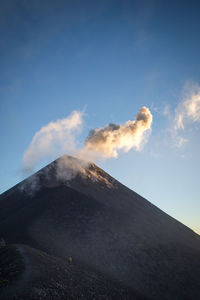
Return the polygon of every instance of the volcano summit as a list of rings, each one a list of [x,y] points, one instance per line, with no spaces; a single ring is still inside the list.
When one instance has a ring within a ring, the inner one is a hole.
[[[0,299],[12,299],[16,297],[23,299],[159,299],[200,299],[200,237],[190,229],[168,215],[139,195],[120,183],[94,164],[85,162],[76,158],[68,156],[63,156],[4,193],[0,197],[0,236],[6,241],[7,245],[0,248],[1,269],[0,282]],[[6,260],[11,266],[15,266],[15,270],[9,269]]]

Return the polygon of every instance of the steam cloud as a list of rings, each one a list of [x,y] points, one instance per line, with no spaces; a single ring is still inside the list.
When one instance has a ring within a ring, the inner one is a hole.
[[[30,145],[26,151],[23,158],[24,166],[24,170],[28,171],[32,170],[37,163],[43,158],[49,155],[60,155],[66,152],[69,153],[76,153],[76,139],[75,141],[76,134],[80,132],[83,121],[82,117],[83,113],[79,111],[73,111],[70,116],[66,118],[58,120],[54,122],[51,122],[45,126],[40,129],[34,136],[32,140]]]
[[[97,129],[91,130],[85,142],[85,146],[81,153],[82,154],[107,158],[116,157],[118,156],[118,151],[123,150],[126,152],[133,148],[140,150],[144,144],[146,140],[147,136],[145,135],[146,131],[151,128],[152,120],[152,116],[148,108],[144,106],[140,110],[133,121],[127,121],[124,125],[108,124],[110,125]]]
[[[148,108],[144,106],[140,110],[133,121],[128,121],[123,125],[110,124],[104,127],[96,129],[90,131],[89,135],[86,139],[83,149],[77,149],[76,140],[76,134],[81,131],[83,122],[83,113],[79,111],[73,111],[69,117],[52,122],[40,129],[34,136],[29,146],[24,155],[24,170],[32,170],[37,163],[43,158],[49,155],[73,154],[82,159],[88,160],[92,159],[117,157],[119,149],[127,152],[134,147],[137,150],[141,150],[148,137],[148,132],[150,132],[152,121],[152,115]]]

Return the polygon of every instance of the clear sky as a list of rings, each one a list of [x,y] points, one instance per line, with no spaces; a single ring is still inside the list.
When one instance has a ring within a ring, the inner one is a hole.
[[[50,1],[24,1],[8,0],[0,3],[0,27],[1,33],[0,56],[0,124],[1,131],[0,180],[0,189],[1,193],[20,181],[23,156],[35,133],[48,122],[68,117],[73,110],[85,111],[83,131],[78,138],[81,146],[90,129],[104,126],[110,123],[123,124],[128,120],[132,120],[142,106],[148,107],[153,115],[152,132],[142,151],[131,150],[127,153],[120,152],[118,159],[109,159],[98,163],[102,168],[123,183],[146,198],[169,214],[200,233],[200,191],[199,187],[200,153],[200,22],[199,14],[200,8],[200,1],[133,1],[102,1]],[[36,169],[44,165],[47,161],[43,160]]]

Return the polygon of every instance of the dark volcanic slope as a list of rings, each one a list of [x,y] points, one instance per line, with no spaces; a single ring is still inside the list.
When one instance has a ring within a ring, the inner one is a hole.
[[[79,160],[68,157],[59,159],[9,191],[1,195],[0,206],[0,236],[4,237],[9,243],[24,243],[58,257],[65,258],[72,255],[74,261],[86,266],[90,270],[94,270],[113,280],[151,299],[200,299],[200,238],[193,231],[169,216],[140,196],[124,186],[93,164],[86,166]]]
[[[72,300],[83,299],[97,300],[104,299],[112,300],[121,299],[125,299],[129,300],[136,299],[145,299],[140,294],[133,292],[130,288],[123,286],[120,282],[114,281],[108,277],[99,273],[95,270],[91,270],[88,266],[84,266],[78,261],[68,261],[68,259],[62,259],[24,245],[17,244],[17,245],[8,246],[0,249],[0,266],[1,270],[0,289],[0,299],[7,300],[12,299],[29,300],[55,300],[68,299]],[[9,263],[10,269],[6,263]]]

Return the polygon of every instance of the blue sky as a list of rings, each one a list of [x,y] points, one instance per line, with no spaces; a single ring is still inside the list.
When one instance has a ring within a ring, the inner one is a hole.
[[[182,113],[181,103],[187,100],[185,89],[191,94],[192,86],[200,86],[200,25],[198,1],[125,1],[12,1],[1,2],[0,17],[1,42],[0,53],[0,112],[1,146],[0,192],[4,191],[23,179],[21,171],[23,156],[35,133],[51,121],[67,117],[74,110],[85,110],[83,130],[79,137],[80,147],[90,129],[104,126],[110,123],[124,124],[128,120],[132,120],[143,105],[149,108],[153,116],[152,132],[142,151],[131,150],[127,153],[120,152],[118,159],[109,159],[99,163],[101,167],[123,183],[149,200],[169,214],[200,233],[200,193],[198,187],[200,163],[199,158],[200,138],[199,118],[185,118],[184,130],[174,130],[175,118],[178,112]],[[186,141],[181,147],[177,147],[175,139],[181,135]],[[36,169],[44,165],[47,161],[43,160]]]

